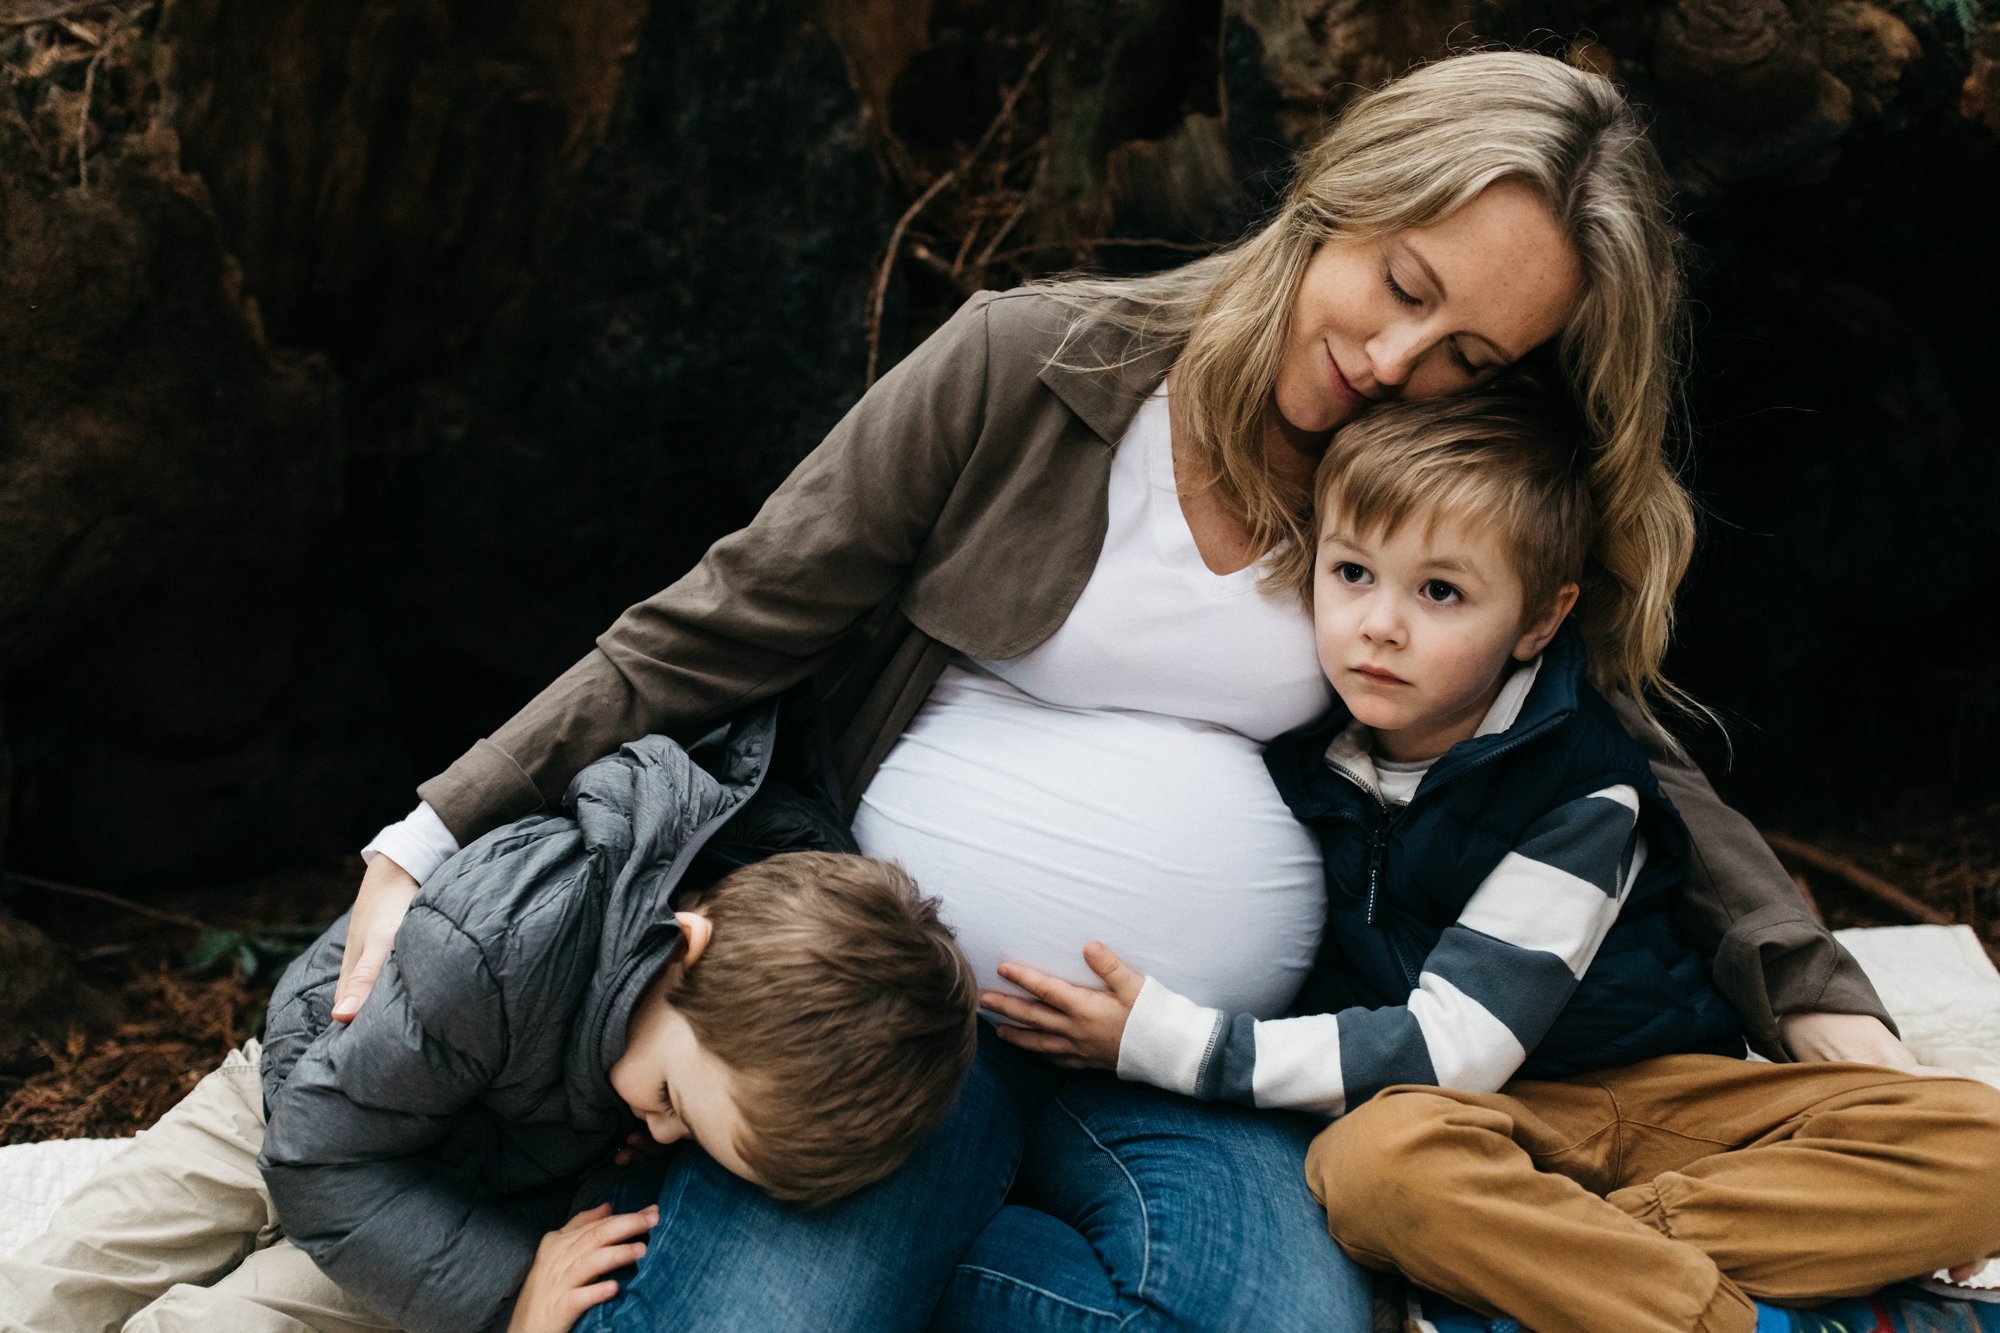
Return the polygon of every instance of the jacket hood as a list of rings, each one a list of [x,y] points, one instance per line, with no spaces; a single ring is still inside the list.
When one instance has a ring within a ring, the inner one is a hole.
[[[775,739],[775,705],[751,710],[695,746],[692,754],[664,736],[648,736],[581,771],[565,793],[564,808],[577,822],[590,875],[603,883],[604,906],[596,972],[585,994],[569,1056],[573,1065],[589,1066],[601,1080],[624,1051],[631,1011],[680,943],[681,931],[673,916],[672,895],[701,846],[755,794],[768,768]]]

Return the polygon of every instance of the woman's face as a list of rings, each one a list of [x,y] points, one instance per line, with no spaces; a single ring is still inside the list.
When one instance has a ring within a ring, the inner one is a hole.
[[[1274,400],[1284,433],[1299,444],[1322,441],[1336,426],[1372,401],[1401,396],[1424,398],[1456,392],[1483,382],[1559,332],[1582,293],[1582,274],[1576,256],[1541,200],[1525,185],[1501,181],[1434,225],[1367,240],[1327,242],[1309,260],[1294,304],[1287,347],[1277,378]]]

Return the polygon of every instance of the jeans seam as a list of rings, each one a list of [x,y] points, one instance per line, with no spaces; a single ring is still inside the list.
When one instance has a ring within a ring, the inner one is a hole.
[[[1119,1156],[1108,1147],[1081,1117],[1058,1095],[1054,1102],[1077,1126],[1097,1149],[1115,1164],[1130,1186],[1139,1207],[1142,1239],[1142,1260],[1140,1277],[1134,1293],[1143,1308],[1150,1277],[1151,1228],[1150,1215],[1145,1196],[1135,1178]],[[1137,1309],[1120,1321],[1120,1328],[1141,1311]]]
[[[1120,1319],[1116,1312],[1104,1310],[1089,1306],[1012,1275],[971,1263],[962,1263],[957,1266],[958,1272],[975,1274],[1016,1287],[1045,1299],[1089,1315],[1116,1321],[1121,1328],[1125,1320]]]

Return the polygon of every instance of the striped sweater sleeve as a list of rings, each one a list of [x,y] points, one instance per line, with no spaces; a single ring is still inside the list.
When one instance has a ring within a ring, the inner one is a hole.
[[[1507,1081],[1553,1024],[1610,930],[1645,861],[1645,847],[1637,831],[1638,795],[1630,785],[1614,785],[1563,805],[1539,820],[1480,884],[1426,959],[1416,988],[1403,1005],[1269,1020],[1198,1006],[1149,977],[1129,1017],[1119,1050],[1118,1076],[1194,1096],[1338,1115],[1392,1083],[1422,1083],[1475,1091],[1494,1091]]]

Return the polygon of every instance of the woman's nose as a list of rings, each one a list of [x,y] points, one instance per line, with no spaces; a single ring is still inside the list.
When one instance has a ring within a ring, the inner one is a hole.
[[[687,1135],[687,1130],[684,1122],[677,1116],[665,1114],[655,1114],[648,1117],[648,1129],[655,1142],[661,1145],[667,1145],[678,1141]]]
[[[1424,349],[1419,330],[1411,327],[1386,329],[1368,342],[1366,349],[1372,374],[1379,387],[1388,390],[1400,388],[1409,378]]]

